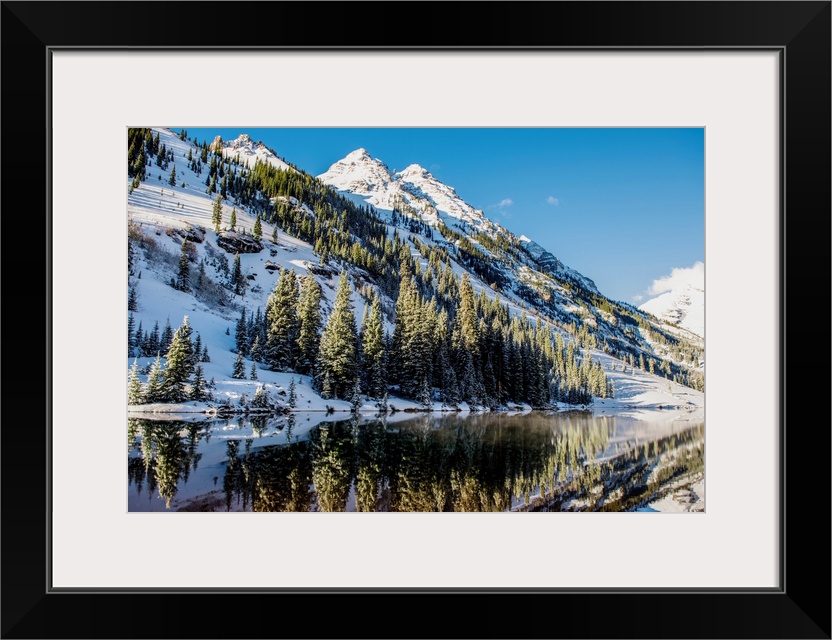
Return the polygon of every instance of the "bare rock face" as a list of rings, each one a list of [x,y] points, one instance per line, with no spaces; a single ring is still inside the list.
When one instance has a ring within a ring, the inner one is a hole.
[[[205,238],[205,230],[201,228],[189,226],[188,228],[180,232],[188,241],[196,243],[202,243]]]
[[[235,232],[225,231],[220,233],[217,239],[217,245],[227,252],[232,254],[239,253],[243,254],[248,253],[258,253],[263,250],[263,246],[260,241],[249,235],[243,235]]]
[[[177,228],[175,229],[171,228],[167,230],[167,235],[171,236],[175,235],[194,243],[202,243],[205,238],[205,231],[203,228],[191,226],[190,225],[186,228]]]
[[[221,136],[217,135],[209,146],[209,150],[213,152],[220,152],[223,147],[223,141]]]
[[[325,277],[331,278],[336,276],[339,273],[336,269],[327,265],[323,265],[308,263],[306,263],[308,271],[311,273]]]

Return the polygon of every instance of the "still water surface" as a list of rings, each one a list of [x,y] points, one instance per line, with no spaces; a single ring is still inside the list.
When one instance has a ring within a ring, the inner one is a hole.
[[[704,428],[702,422],[643,422],[622,417],[593,415],[589,412],[533,413],[521,414],[398,414],[386,419],[298,413],[287,416],[186,421],[128,419],[128,511],[542,511],[633,510],[703,472]]]

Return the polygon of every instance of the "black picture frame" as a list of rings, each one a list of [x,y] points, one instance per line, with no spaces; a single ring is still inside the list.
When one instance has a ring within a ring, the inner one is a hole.
[[[395,637],[830,638],[829,420],[805,411],[831,386],[825,352],[830,301],[830,2],[587,2],[381,3],[2,2],[2,223],[2,295],[5,306],[2,327],[2,563],[1,637],[5,638],[202,637]],[[50,214],[49,107],[50,52],[59,49],[270,47],[307,48],[491,48],[720,49],[766,49],[779,51],[783,84],[781,99],[781,369],[781,531],[780,587],[772,590],[579,590],[564,592],[345,591],[300,593],[147,591],[57,593],[50,589],[48,556],[51,461],[47,454],[51,416],[49,372],[49,326],[61,319],[50,316],[48,219]],[[401,24],[400,29],[370,29],[367,17],[383,9],[385,24]],[[807,455],[801,436],[811,438],[811,460]]]

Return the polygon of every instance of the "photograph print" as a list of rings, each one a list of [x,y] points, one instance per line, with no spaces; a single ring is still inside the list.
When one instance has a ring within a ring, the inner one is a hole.
[[[701,513],[705,512],[704,337],[704,128],[223,128],[152,126],[127,129],[127,354],[128,508],[130,512],[333,512],[584,512]]]

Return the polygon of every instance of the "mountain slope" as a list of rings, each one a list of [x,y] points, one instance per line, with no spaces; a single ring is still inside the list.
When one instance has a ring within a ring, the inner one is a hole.
[[[550,253],[526,237],[518,238],[500,225],[485,217],[482,210],[475,208],[458,196],[454,188],[444,184],[419,164],[411,164],[402,171],[391,174],[386,164],[379,159],[372,157],[366,149],[360,148],[335,163],[324,173],[318,176],[319,180],[339,190],[365,197],[364,201],[379,210],[397,212],[425,223],[434,228],[444,227],[467,236],[477,244],[494,241],[516,249],[512,267],[529,266],[543,270],[564,280],[574,282],[591,293],[598,293],[596,286],[590,279],[566,267]]]
[[[326,180],[345,190],[339,194],[244,135],[230,142],[201,143],[163,128],[150,131],[161,149],[140,163],[131,146],[128,177],[131,260],[129,285],[139,298],[131,321],[149,331],[156,324],[177,326],[185,313],[212,357],[204,366],[206,379],[216,378],[215,398],[229,402],[253,395],[259,382],[230,378],[235,365],[235,325],[244,309],[249,320],[264,311],[282,269],[313,275],[322,288],[324,320],[331,314],[340,269],[349,272],[356,321],[360,323],[369,301],[378,296],[384,311],[384,329],[394,335],[402,265],[408,264],[427,313],[431,296],[443,307],[463,277],[469,278],[480,315],[486,303],[503,306],[507,315],[501,326],[523,322],[532,333],[536,322],[557,333],[580,352],[597,359],[601,350],[609,354],[608,380],[619,375],[611,360],[619,357],[624,372],[641,361],[687,382],[701,354],[701,346],[675,337],[670,330],[632,308],[604,298],[589,279],[563,265],[553,255],[529,239],[515,237],[458,197],[456,192],[416,165],[394,174],[361,149],[331,167]],[[310,408],[349,408],[350,402],[334,399],[323,402],[310,377],[273,370],[247,359],[245,376],[253,366],[261,383],[271,384],[284,401],[291,380],[296,380],[298,404]],[[187,292],[172,287],[184,238],[188,238],[192,285],[202,269],[209,285]],[[230,260],[238,257],[245,286],[239,295],[229,283]],[[396,399],[397,407],[426,406],[411,399]],[[218,201],[223,216],[217,233],[213,217]],[[139,363],[146,371],[153,355],[140,355]],[[259,219],[262,238],[251,235]],[[361,400],[368,409],[375,410],[375,401]],[[662,378],[645,373],[658,386]]]

